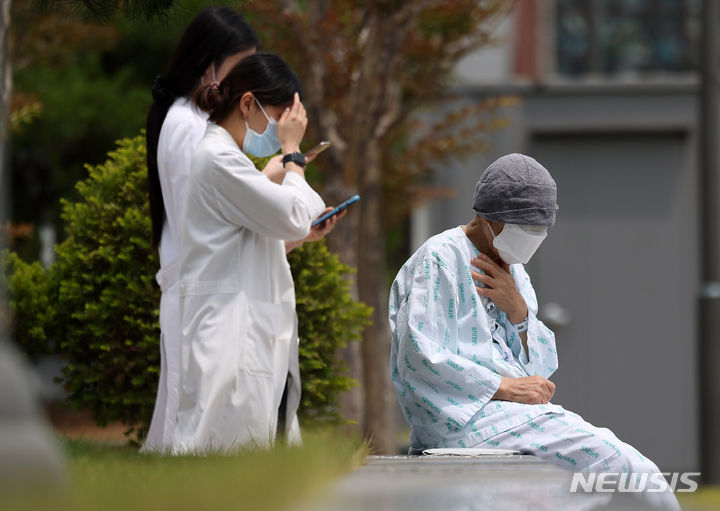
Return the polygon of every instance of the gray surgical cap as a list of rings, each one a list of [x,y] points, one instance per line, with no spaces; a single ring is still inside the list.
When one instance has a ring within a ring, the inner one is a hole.
[[[533,158],[518,153],[514,153],[502,157],[491,164],[482,175],[477,183],[474,197],[473,208],[476,214],[488,220],[506,223],[526,225],[551,226],[555,224],[557,190],[555,182],[548,171]]]

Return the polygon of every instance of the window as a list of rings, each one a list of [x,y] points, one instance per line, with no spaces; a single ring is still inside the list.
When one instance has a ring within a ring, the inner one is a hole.
[[[556,0],[557,71],[561,74],[573,76],[588,73],[612,75],[620,74],[656,72],[675,73],[697,70],[700,57],[701,13],[701,0]]]

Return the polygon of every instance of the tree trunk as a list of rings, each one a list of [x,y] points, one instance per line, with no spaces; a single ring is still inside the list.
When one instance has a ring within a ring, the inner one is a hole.
[[[10,109],[11,79],[12,68],[9,49],[10,11],[11,0],[0,0],[0,225],[6,221],[9,217],[10,208],[8,203],[10,184],[9,172],[6,171],[5,159],[5,145],[7,137],[8,119]],[[6,300],[5,289],[0,285],[0,307],[4,310],[0,310],[0,336],[7,335],[11,328],[11,318],[9,305]],[[4,236],[0,232],[0,250],[4,250]]]
[[[10,103],[12,91],[12,63],[9,45],[10,41],[10,22],[11,0],[0,0],[0,115],[0,194],[0,218],[4,219],[9,209],[6,202],[9,198],[7,194],[8,182],[5,161],[5,149],[9,125]]]
[[[347,365],[347,375],[357,381],[358,385],[350,389],[339,396],[340,411],[344,418],[353,422],[343,429],[351,432],[361,434],[365,428],[364,388],[360,342],[348,342],[346,346],[337,350],[336,357]],[[332,233],[327,239],[328,248],[339,257],[342,262],[354,268],[358,266],[357,253],[357,237],[360,215],[357,206],[350,207],[344,219],[336,225]],[[346,200],[354,192],[345,187],[340,183],[329,183],[324,192],[324,196],[329,205],[335,206]],[[354,299],[358,299],[357,282],[357,273],[348,277],[351,282],[351,293]]]
[[[396,449],[394,439],[395,433],[393,412],[394,408],[394,396],[390,376],[390,336],[386,314],[388,293],[384,284],[384,269],[385,243],[382,220],[381,158],[379,141],[375,140],[368,144],[364,171],[360,176],[362,194],[359,248],[359,276],[358,285],[360,300],[373,307],[372,324],[365,330],[361,347],[365,388],[366,432],[371,438],[374,451],[380,454],[394,454]]]

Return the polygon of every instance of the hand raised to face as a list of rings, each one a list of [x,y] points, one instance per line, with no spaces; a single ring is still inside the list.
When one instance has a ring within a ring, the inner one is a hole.
[[[287,154],[295,152],[299,152],[300,143],[302,140],[308,123],[306,111],[300,100],[298,93],[294,93],[292,106],[287,108],[282,114],[278,122],[278,137],[283,154]]]

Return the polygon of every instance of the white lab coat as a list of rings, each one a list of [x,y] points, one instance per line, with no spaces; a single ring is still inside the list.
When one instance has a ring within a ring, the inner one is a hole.
[[[300,400],[297,323],[293,282],[283,240],[297,240],[308,236],[312,221],[326,208],[322,199],[298,173],[288,172],[282,184],[275,184],[265,177],[241,151],[229,133],[219,126],[209,122],[205,136],[198,146],[191,167],[180,259],[181,344],[180,357],[180,398],[172,449],[174,453],[202,452],[271,445],[276,431],[278,410],[288,373],[290,378],[285,419],[290,443],[300,440],[296,413]]]
[[[161,332],[160,344],[161,366],[156,401],[150,426],[143,451],[164,451],[170,448],[177,410],[179,386],[179,345],[180,341],[179,318],[179,253],[186,198],[187,184],[191,161],[195,149],[205,133],[207,114],[194,107],[189,99],[182,97],[175,100],[168,112],[161,128],[157,151],[157,161],[166,219],[163,226],[159,249],[160,269],[156,276],[161,292],[159,319]]]

